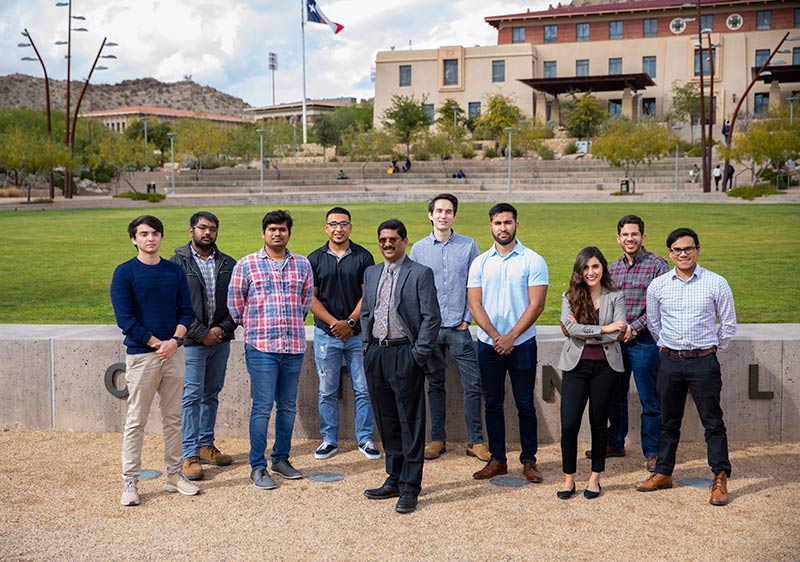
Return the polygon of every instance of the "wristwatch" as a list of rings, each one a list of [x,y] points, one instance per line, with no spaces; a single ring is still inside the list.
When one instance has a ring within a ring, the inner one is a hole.
[[[184,342],[184,338],[183,337],[173,336],[171,339],[175,340],[177,342],[177,346],[179,347],[183,346]]]
[[[356,324],[356,321],[353,319],[348,317],[347,322],[350,328],[355,328]]]

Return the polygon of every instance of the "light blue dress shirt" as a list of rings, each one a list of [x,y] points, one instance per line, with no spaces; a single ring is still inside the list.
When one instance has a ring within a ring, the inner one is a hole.
[[[528,287],[549,285],[548,269],[545,260],[537,253],[524,246],[518,239],[514,248],[508,255],[503,256],[497,252],[495,244],[487,251],[474,260],[470,268],[467,288],[482,288],[482,305],[495,329],[501,334],[507,334],[514,327],[530,304]],[[514,341],[514,345],[518,345],[536,336],[535,323]],[[492,345],[491,337],[479,327],[477,331],[479,341]]]

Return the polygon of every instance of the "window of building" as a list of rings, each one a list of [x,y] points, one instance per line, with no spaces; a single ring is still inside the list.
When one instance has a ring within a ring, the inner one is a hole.
[[[581,60],[576,60],[576,71],[575,75],[578,77],[584,77],[589,76],[589,59],[583,59]]]
[[[590,37],[590,23],[577,23],[576,26],[576,41],[589,41]]]
[[[399,65],[399,87],[408,87],[412,85],[411,78],[411,65]]]
[[[423,108],[425,112],[428,116],[431,122],[433,122],[435,118],[435,113],[434,104],[423,104]]]
[[[642,116],[649,118],[655,118],[656,114],[656,98],[643,98],[642,103]]]
[[[545,104],[546,106],[546,122],[547,122],[551,121],[553,102],[552,100],[547,100]]]
[[[458,59],[445,59],[443,62],[444,69],[443,84],[446,86],[457,86],[459,82],[458,79]]]
[[[544,25],[544,43],[555,43],[557,40],[557,25]]]
[[[544,61],[544,78],[557,78],[557,61]]]
[[[513,27],[512,30],[512,43],[525,43],[525,27]]]
[[[643,20],[643,37],[656,37],[657,35],[658,20],[654,18],[647,18]]]
[[[473,119],[480,117],[481,107],[481,102],[468,102],[468,118]]]
[[[710,15],[701,15],[701,29],[705,30],[707,29],[713,31],[714,20],[714,16],[709,14]]]
[[[492,83],[505,82],[505,60],[493,60],[492,63]]]
[[[800,47],[794,47],[792,53],[792,64],[795,65],[800,65]]]
[[[708,49],[703,49],[703,76],[711,76],[711,58]],[[698,48],[694,52],[694,76],[700,76],[700,52]],[[715,48],[712,52],[712,57],[714,58],[715,70],[716,68],[716,51]]]
[[[767,112],[769,108],[769,93],[756,93],[754,97],[754,113],[757,115],[763,114]]]
[[[623,39],[623,21],[610,21],[609,24],[609,39]]]
[[[760,67],[766,62],[769,57],[770,53],[770,49],[757,49],[755,52],[755,66]]]
[[[609,63],[608,68],[608,75],[617,75],[622,74],[622,58],[609,58],[608,63]]]
[[[642,72],[648,74],[652,78],[656,77],[656,56],[646,56],[642,58]]]
[[[800,8],[795,8],[794,11],[794,27],[800,27]]]
[[[772,10],[763,10],[757,12],[756,17],[756,30],[767,30],[771,29]]]
[[[608,111],[610,115],[616,116],[620,116],[622,113],[622,99],[613,99],[608,101]]]

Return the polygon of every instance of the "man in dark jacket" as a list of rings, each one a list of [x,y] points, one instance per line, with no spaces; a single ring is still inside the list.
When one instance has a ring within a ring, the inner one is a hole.
[[[218,405],[218,395],[223,387],[230,348],[236,326],[229,313],[227,306],[228,287],[235,260],[216,248],[219,220],[210,212],[201,211],[192,215],[189,228],[190,242],[177,248],[171,260],[181,266],[187,276],[195,319],[184,338],[185,350],[185,377],[182,404],[183,471],[188,479],[193,480],[203,479],[203,464],[223,466],[232,464],[232,457],[219,451],[214,444],[214,429]]]

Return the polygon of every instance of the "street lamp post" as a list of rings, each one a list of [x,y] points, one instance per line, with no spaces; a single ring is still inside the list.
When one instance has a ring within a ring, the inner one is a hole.
[[[678,162],[679,152],[679,140],[680,139],[676,138],[675,151],[675,174],[674,183],[675,181],[674,189],[677,194],[679,187],[679,166]],[[671,127],[677,133],[678,130],[682,129],[682,126],[678,125],[675,125]]]
[[[790,105],[790,126],[794,125],[793,124],[793,112],[794,104],[798,101],[798,97],[796,94],[795,96],[791,96],[787,98],[787,101]]]
[[[259,128],[254,131],[259,135],[260,161],[259,159],[260,179],[260,197],[264,198],[264,166],[263,143],[263,134],[266,130]]]
[[[174,148],[174,139],[176,135],[173,131],[166,134],[170,138],[171,161],[171,194],[175,196],[175,171]]]
[[[505,130],[508,134],[508,140],[507,163],[507,193],[511,193],[511,169],[512,147],[512,133],[514,129],[513,127],[506,127]]]
[[[145,158],[147,157],[148,137],[148,130],[147,128],[148,118],[147,116],[143,116],[139,119],[142,121],[144,129],[144,138],[145,154]]]

